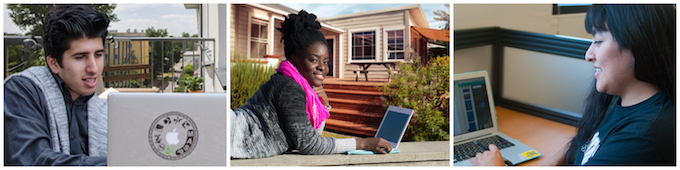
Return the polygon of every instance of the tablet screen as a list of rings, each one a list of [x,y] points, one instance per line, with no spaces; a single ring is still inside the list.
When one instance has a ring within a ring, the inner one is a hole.
[[[381,137],[392,143],[398,143],[401,139],[402,134],[407,126],[410,119],[410,115],[393,111],[388,109],[387,113],[375,137]]]

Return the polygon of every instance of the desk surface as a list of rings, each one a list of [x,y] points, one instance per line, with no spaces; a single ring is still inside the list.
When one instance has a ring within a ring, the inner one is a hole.
[[[576,127],[564,124],[538,117],[531,115],[500,107],[496,107],[499,130],[509,136],[516,139],[534,149],[542,153],[542,156],[536,159],[525,162],[519,165],[525,166],[530,165],[539,166],[543,160],[551,157],[569,142],[576,133]]]

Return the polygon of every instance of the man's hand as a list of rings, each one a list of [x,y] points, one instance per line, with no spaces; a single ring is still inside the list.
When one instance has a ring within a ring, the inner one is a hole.
[[[470,159],[471,164],[475,166],[501,166],[505,165],[501,154],[498,148],[494,144],[490,144],[489,146],[489,150],[482,153],[478,153],[477,152],[476,157]]]
[[[324,106],[328,106],[329,104],[328,97],[323,88],[323,86],[318,86],[320,87],[313,87],[314,91],[316,92],[319,97],[319,98],[324,105]]]

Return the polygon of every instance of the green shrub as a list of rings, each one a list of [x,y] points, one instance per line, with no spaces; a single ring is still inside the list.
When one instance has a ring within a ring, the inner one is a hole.
[[[262,64],[257,64],[250,60],[245,59],[235,54],[233,55],[235,59],[232,61],[230,78],[231,78],[231,108],[235,109],[245,104],[250,97],[252,97],[262,84],[266,83],[275,72],[276,68]]]
[[[413,63],[399,63],[397,66],[399,70],[390,83],[382,87],[378,87],[386,97],[382,100],[387,104],[415,110],[404,137],[406,140],[425,141],[432,141],[449,140],[449,79],[449,56],[431,58],[427,66],[423,67],[423,63],[420,63],[418,59]]]
[[[194,76],[189,76],[191,77],[187,77],[184,79],[184,83],[189,90],[194,91],[201,90],[201,85],[203,82],[204,81],[202,77]]]
[[[190,77],[191,77],[191,75],[187,73],[183,73],[178,79],[178,87],[173,91],[176,92],[188,92],[186,86],[185,80]]]
[[[194,69],[193,65],[186,65],[183,70],[183,74],[187,74],[192,75],[194,74]]]

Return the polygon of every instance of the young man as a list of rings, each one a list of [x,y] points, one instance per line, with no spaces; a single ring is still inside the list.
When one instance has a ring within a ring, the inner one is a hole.
[[[104,57],[104,42],[109,22],[108,16],[85,5],[58,5],[51,8],[45,18],[42,35],[48,67],[32,67],[22,72],[10,76],[5,80],[4,97],[4,159],[5,165],[106,165],[107,143],[107,104],[105,100],[100,99],[94,94],[97,81],[103,71]]]

